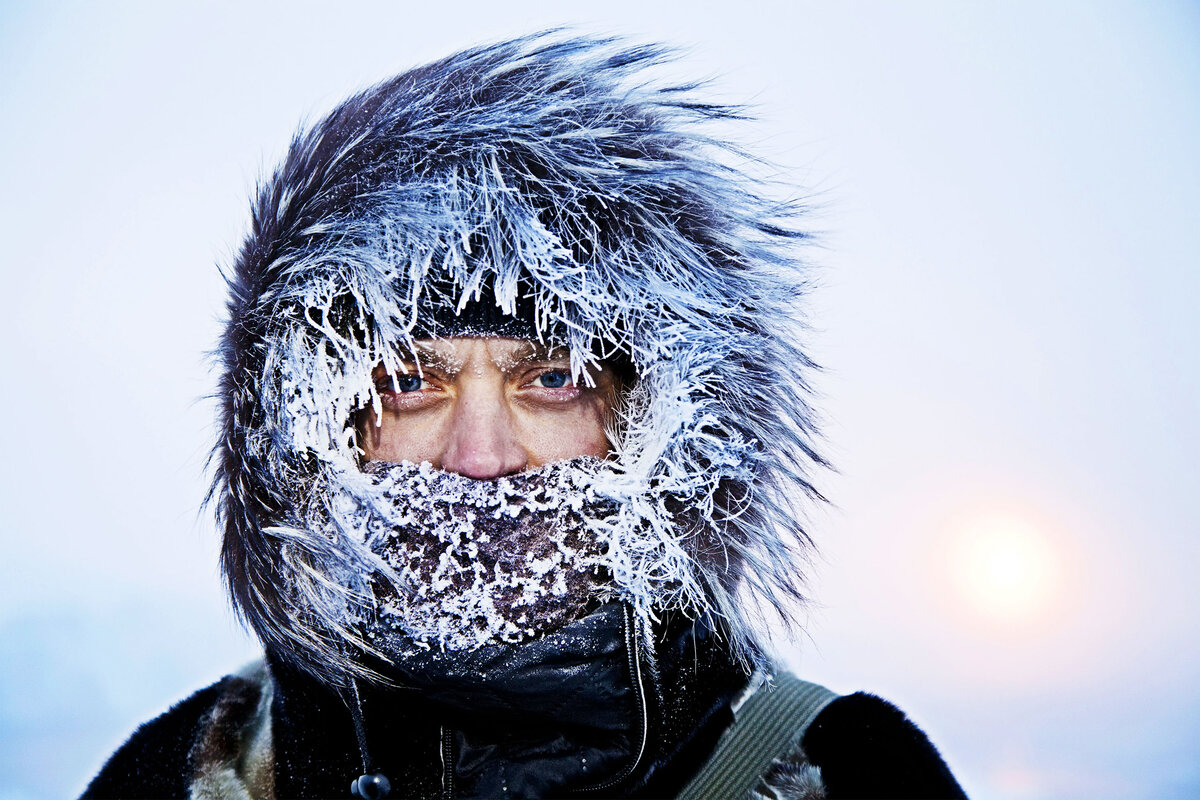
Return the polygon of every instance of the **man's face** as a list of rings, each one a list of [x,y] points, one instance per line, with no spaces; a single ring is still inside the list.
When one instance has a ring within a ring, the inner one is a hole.
[[[359,418],[359,442],[367,461],[430,463],[436,468],[476,479],[490,479],[585,455],[605,458],[611,448],[604,427],[619,393],[618,379],[609,367],[590,373],[595,386],[575,385],[566,348],[549,349],[534,341],[506,338],[453,337],[415,342],[421,372],[410,358],[394,376],[377,366],[374,376],[383,411],[378,417],[372,408],[364,409]]]

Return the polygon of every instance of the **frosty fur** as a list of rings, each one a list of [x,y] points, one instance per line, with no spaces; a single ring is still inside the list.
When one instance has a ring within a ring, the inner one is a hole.
[[[736,109],[704,103],[690,86],[658,86],[646,71],[670,59],[664,49],[551,32],[460,53],[369,88],[296,135],[283,162],[258,188],[251,229],[228,276],[232,296],[220,349],[222,438],[216,448],[213,490],[224,529],[222,567],[238,609],[264,642],[328,683],[364,673],[351,652],[364,644],[347,620],[364,597],[367,576],[389,573],[363,541],[336,527],[309,524],[327,517],[337,486],[362,479],[352,420],[356,408],[380,404],[370,373],[377,363],[395,371],[431,308],[453,311],[476,299],[511,313],[528,301],[542,341],[569,346],[576,375],[598,359],[623,360],[638,376],[622,407],[602,490],[617,508],[605,536],[624,597],[644,619],[669,606],[722,619],[735,654],[760,662],[759,615],[798,600],[808,538],[798,520],[801,500],[817,496],[808,475],[819,464],[806,382],[813,366],[801,348],[795,315],[805,275],[796,255],[795,206],[767,201],[762,187],[730,165],[741,155],[709,134],[713,122],[738,117]]]

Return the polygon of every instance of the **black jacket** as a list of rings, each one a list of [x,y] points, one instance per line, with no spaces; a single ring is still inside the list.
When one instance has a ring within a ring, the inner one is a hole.
[[[735,717],[732,708],[749,687],[746,675],[729,659],[718,638],[703,626],[681,619],[665,626],[653,653],[631,628],[632,617],[614,604],[540,642],[518,648],[494,648],[471,661],[411,663],[403,677],[409,688],[367,688],[359,695],[372,769],[389,777],[393,797],[673,797],[700,768]],[[84,798],[237,797],[321,798],[350,796],[350,784],[364,769],[349,699],[277,658],[202,690],[142,727],[108,762],[84,794]],[[818,715],[793,752],[775,763],[758,791],[762,796],[782,798],[963,798],[963,793],[927,737],[895,707],[872,695],[860,693],[836,699]],[[564,647],[573,636],[584,648]]]

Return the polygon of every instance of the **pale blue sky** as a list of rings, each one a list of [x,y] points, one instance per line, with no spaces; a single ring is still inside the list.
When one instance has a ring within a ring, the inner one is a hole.
[[[1200,796],[1200,631],[1191,574],[1199,564],[1200,330],[1200,11],[1193,2],[689,3],[603,3],[443,3],[5,3],[0,10],[0,228],[5,309],[0,404],[5,418],[0,502],[0,800],[74,795],[134,725],[255,655],[226,609],[215,565],[216,533],[202,502],[215,380],[204,356],[216,340],[224,295],[216,268],[238,244],[255,176],[280,155],[300,118],[317,116],[354,89],[461,47],[562,23],[689,47],[680,74],[714,77],[719,99],[752,102],[759,117],[739,138],[783,167],[779,177],[815,195],[820,289],[809,308],[830,456],[841,471],[822,480],[835,506],[813,512],[813,532],[823,550],[808,633],[791,654],[799,673],[842,691],[869,689],[895,700],[928,730],[974,798],[1178,798]],[[1028,532],[1044,570],[1032,611],[989,613],[997,593],[968,568],[978,525],[994,519]]]

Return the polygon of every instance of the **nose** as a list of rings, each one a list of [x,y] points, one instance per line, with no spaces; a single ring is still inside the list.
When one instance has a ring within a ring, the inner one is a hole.
[[[526,468],[528,459],[525,449],[521,446],[512,414],[505,403],[501,392],[478,387],[466,387],[456,402],[448,436],[440,465],[441,469],[475,479],[485,480],[520,472]]]

